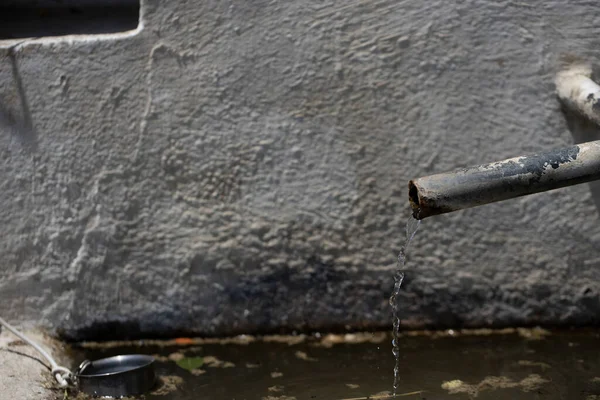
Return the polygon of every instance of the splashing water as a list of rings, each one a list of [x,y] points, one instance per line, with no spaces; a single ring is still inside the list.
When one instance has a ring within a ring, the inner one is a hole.
[[[389,302],[392,308],[393,321],[392,340],[392,351],[395,358],[393,390],[393,396],[397,395],[396,394],[399,382],[399,355],[400,353],[398,341],[400,324],[400,319],[398,315],[398,297],[403,280],[405,275],[403,269],[406,263],[406,252],[409,244],[412,240],[418,229],[421,221],[411,216],[406,223],[406,238],[404,244],[401,248],[398,256],[397,267],[394,276],[394,286],[392,294],[390,297]]]

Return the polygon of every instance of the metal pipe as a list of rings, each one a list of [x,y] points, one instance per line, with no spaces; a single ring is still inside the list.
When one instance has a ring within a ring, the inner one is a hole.
[[[450,212],[564,187],[588,182],[600,179],[600,140],[538,154],[512,158],[506,160],[416,179],[409,182],[409,199],[415,218],[419,219]]]
[[[562,103],[572,110],[576,111],[594,123],[600,124],[600,86],[591,79],[592,71],[591,65],[582,63],[572,65],[568,68],[561,71],[557,74],[555,80],[556,92]]]
[[[579,143],[600,140],[600,86],[591,79],[593,70],[591,64],[575,59],[564,59],[566,63],[558,73],[555,78],[556,92],[563,105],[562,109],[568,128],[572,135],[575,143]],[[589,183],[590,190],[597,209],[600,213],[600,180]]]

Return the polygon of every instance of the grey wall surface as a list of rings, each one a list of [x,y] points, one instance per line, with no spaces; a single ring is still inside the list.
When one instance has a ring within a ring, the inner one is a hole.
[[[600,54],[598,5],[588,1],[374,1],[148,1],[142,1],[142,25],[134,32],[112,35],[35,39],[9,49],[15,42],[3,42],[0,58],[0,314],[14,322],[39,326],[73,339],[185,334],[222,335],[270,331],[387,328],[392,324],[388,302],[396,256],[403,241],[405,222],[409,215],[406,184],[410,178],[565,145],[574,142],[554,94],[553,78],[560,56],[571,54],[595,62]],[[401,316],[404,327],[434,327],[590,324],[600,322],[600,220],[587,184],[424,220],[409,250],[408,274],[401,295]]]

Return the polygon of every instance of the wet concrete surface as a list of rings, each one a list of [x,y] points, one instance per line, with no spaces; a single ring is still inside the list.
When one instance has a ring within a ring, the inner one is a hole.
[[[382,333],[362,333],[341,335],[242,337],[223,340],[189,339],[184,338],[168,341],[145,341],[78,345],[73,352],[73,366],[86,358],[95,359],[119,354],[138,353],[154,355],[157,359],[157,371],[161,379],[154,392],[145,396],[145,400],[231,399],[236,400],[348,400],[388,398],[392,383],[393,360],[389,335]],[[549,332],[544,330],[507,329],[502,331],[437,332],[404,333],[400,341],[401,357],[399,398],[428,400],[451,399],[515,400],[526,399],[577,399],[592,400],[600,398],[600,358],[598,354],[599,330]],[[70,396],[76,398],[76,393],[71,391]]]

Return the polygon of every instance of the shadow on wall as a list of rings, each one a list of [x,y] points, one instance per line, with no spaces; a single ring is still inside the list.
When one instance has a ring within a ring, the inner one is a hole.
[[[140,0],[3,0],[0,5],[0,40],[5,39],[34,38],[52,36],[117,33],[136,29],[139,23],[140,5]]]
[[[23,85],[16,58],[14,52],[14,48],[10,48],[8,56],[10,60],[15,89],[19,100],[21,111],[17,113],[9,109],[8,105],[1,100],[4,96],[0,99],[0,129],[17,138],[24,146],[27,150],[34,151],[37,149],[37,135],[34,128],[29,105]]]

